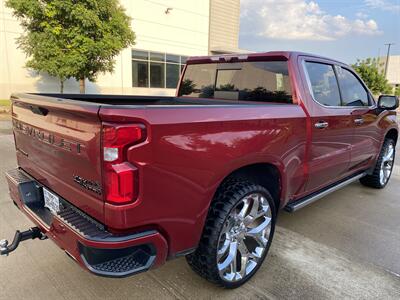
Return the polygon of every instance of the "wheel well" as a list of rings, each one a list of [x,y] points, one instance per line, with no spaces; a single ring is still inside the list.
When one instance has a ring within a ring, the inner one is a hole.
[[[270,193],[273,198],[275,203],[276,209],[279,209],[280,205],[281,187],[281,182],[280,173],[276,166],[266,163],[255,164],[246,166],[234,171],[223,180],[220,186],[226,182],[232,179],[244,179],[260,185],[266,188]]]
[[[395,144],[397,144],[398,135],[398,131],[396,129],[393,129],[389,130],[385,137],[385,139],[389,138],[393,140],[394,140]]]

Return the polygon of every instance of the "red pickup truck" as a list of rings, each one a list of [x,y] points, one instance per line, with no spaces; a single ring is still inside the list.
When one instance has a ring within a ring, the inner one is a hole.
[[[15,204],[37,226],[23,232],[17,231],[13,243],[3,240],[0,244],[1,255],[6,255],[17,248],[20,241],[36,238],[50,238],[82,267],[100,276],[123,277],[159,266],[171,258],[185,256],[192,269],[210,281],[229,288],[239,287],[258,270],[266,256],[273,237],[278,209],[283,208],[292,212],[356,180],[369,187],[384,188],[388,182],[393,168],[398,131],[395,110],[399,104],[396,96],[381,96],[377,103],[364,83],[350,67],[337,61],[308,54],[292,52],[270,52],[266,53],[189,58],[175,97],[116,96],[104,95],[12,94],[12,117],[18,168],[7,173],[10,195]]]

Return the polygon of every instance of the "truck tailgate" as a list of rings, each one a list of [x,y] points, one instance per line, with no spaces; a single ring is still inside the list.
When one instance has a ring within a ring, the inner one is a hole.
[[[104,218],[104,206],[102,193],[101,166],[101,145],[101,123],[98,116],[100,105],[93,103],[34,95],[23,94],[12,96],[12,117],[18,165],[42,184],[77,207],[101,222]]]

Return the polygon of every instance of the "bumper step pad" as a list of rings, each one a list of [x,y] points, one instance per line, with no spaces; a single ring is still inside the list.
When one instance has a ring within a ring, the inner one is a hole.
[[[87,216],[76,208],[70,205],[70,206],[64,209],[58,213],[58,217],[64,222],[74,229],[80,234],[87,239],[92,240],[102,240],[113,237],[113,235],[105,230],[104,226]]]
[[[79,244],[80,251],[83,262],[90,271],[98,275],[108,277],[124,277],[148,270],[152,266],[156,256],[155,248],[151,245],[146,244],[144,245],[133,246],[128,248],[118,249],[102,249],[89,247]]]
[[[148,260],[148,254],[141,250],[138,250],[130,255],[112,260],[92,266],[95,270],[102,272],[113,273],[124,273],[128,272],[132,270],[137,270],[141,268],[145,267]]]

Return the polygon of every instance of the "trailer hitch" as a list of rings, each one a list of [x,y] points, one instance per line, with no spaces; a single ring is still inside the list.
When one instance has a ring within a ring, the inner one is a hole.
[[[37,239],[43,240],[47,239],[47,236],[37,227],[33,227],[25,231],[21,232],[18,229],[16,232],[13,240],[10,246],[8,240],[2,239],[4,240],[0,240],[0,255],[3,256],[9,256],[7,255],[15,250],[16,250],[20,243],[20,242],[31,239]]]

